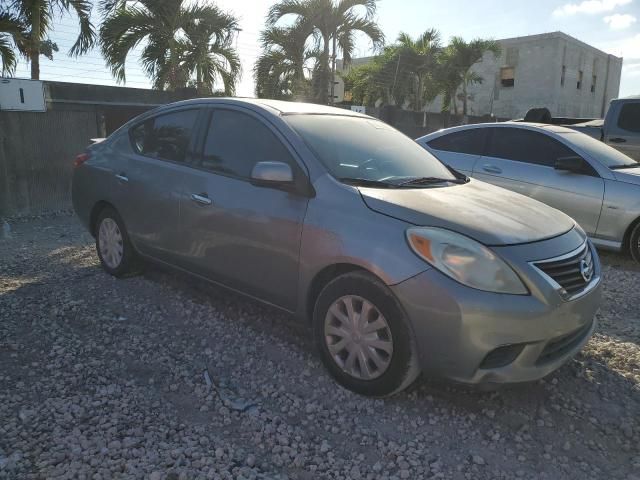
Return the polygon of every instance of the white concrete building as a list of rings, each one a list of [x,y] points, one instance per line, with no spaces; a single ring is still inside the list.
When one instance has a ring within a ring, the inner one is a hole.
[[[523,117],[529,108],[546,106],[554,116],[577,117],[602,117],[610,100],[618,97],[621,77],[622,59],[601,51],[561,32],[550,33],[499,40],[503,52],[497,59],[491,54],[486,54],[481,62],[471,68],[484,79],[483,83],[469,87],[468,113],[474,115],[492,114],[502,118],[514,118]],[[429,110],[440,111],[440,105],[433,104]]]
[[[468,115],[483,115],[492,114],[499,118],[522,118],[531,107],[547,107],[554,116],[593,118],[603,116],[610,100],[618,97],[623,59],[606,53],[561,32],[542,34],[498,40],[502,47],[502,54],[497,59],[490,53],[486,54],[482,60],[471,68],[484,79],[482,83],[468,87]],[[336,103],[344,99],[344,84],[337,78],[336,93]],[[428,111],[441,112],[442,98],[438,98],[427,107]],[[355,66],[370,61],[369,58],[354,59]],[[458,111],[462,112],[462,101],[458,99]],[[338,71],[342,67],[339,60]]]

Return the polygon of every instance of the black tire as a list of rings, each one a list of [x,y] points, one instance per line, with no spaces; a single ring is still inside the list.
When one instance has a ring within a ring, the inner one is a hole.
[[[123,221],[116,211],[110,207],[105,207],[100,213],[96,222],[95,230],[96,250],[102,266],[105,271],[116,277],[122,277],[133,272],[137,265],[135,252],[129,238]],[[103,257],[100,238],[100,233],[101,225],[108,220],[113,221],[117,226],[119,232],[122,238],[122,255],[118,265],[111,265]]]
[[[313,335],[324,365],[339,384],[352,391],[365,396],[384,397],[402,391],[411,385],[420,373],[415,345],[405,314],[390,290],[374,276],[365,272],[352,272],[338,277],[327,284],[317,298],[313,314]],[[379,377],[369,380],[359,379],[345,372],[335,361],[329,351],[324,331],[325,319],[329,309],[335,301],[347,295],[354,295],[365,299],[374,305],[386,319],[391,332],[393,351],[388,367]]]
[[[630,238],[630,242],[629,247],[632,258],[638,263],[640,263],[640,222],[634,228],[631,233]]]

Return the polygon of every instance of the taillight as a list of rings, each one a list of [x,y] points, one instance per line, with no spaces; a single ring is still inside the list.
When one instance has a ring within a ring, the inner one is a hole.
[[[74,161],[74,167],[76,168],[80,166],[87,161],[90,157],[91,156],[87,153],[82,153],[77,156]]]

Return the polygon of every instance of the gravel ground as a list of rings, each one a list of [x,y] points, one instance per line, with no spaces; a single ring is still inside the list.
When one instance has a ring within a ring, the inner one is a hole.
[[[180,274],[150,268],[142,275],[117,281],[101,271],[90,237],[70,215],[13,222],[11,238],[0,240],[0,479],[13,478],[285,479],[345,478],[544,479],[640,479],[640,269],[623,256],[604,254],[605,295],[598,330],[581,355],[543,381],[486,393],[422,378],[412,390],[386,400],[365,399],[338,387],[326,374],[313,350],[305,327],[277,311]]]

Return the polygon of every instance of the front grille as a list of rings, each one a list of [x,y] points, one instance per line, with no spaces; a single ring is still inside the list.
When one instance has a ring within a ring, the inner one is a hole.
[[[548,343],[541,353],[536,362],[538,365],[553,361],[563,356],[575,348],[584,338],[589,332],[592,326],[593,321],[580,328],[568,334],[555,338]]]
[[[561,288],[561,293],[565,296],[572,297],[584,291],[589,284],[594,281],[596,275],[594,261],[592,253],[587,242],[582,247],[571,253],[557,258],[533,263],[534,265]]]

